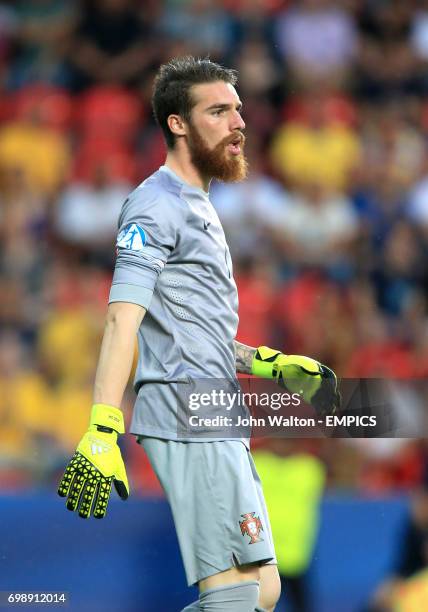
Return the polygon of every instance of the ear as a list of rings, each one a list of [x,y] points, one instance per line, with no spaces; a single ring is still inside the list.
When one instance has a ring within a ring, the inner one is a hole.
[[[182,136],[186,135],[187,131],[185,123],[180,115],[170,114],[167,120],[168,126],[172,133],[177,136]]]

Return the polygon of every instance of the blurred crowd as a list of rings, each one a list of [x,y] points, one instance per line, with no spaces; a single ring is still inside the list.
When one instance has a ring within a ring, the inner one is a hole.
[[[53,483],[87,426],[94,374],[113,267],[117,217],[127,193],[164,162],[165,147],[150,110],[151,83],[160,64],[174,56],[188,54],[207,56],[239,71],[239,92],[243,101],[250,175],[243,184],[213,184],[211,198],[222,219],[232,252],[240,299],[239,341],[256,346],[264,343],[291,353],[308,354],[330,365],[342,377],[427,378],[428,372],[428,2],[424,0],[148,0],[20,0],[0,3],[0,488]],[[359,440],[321,440],[308,446],[327,465],[327,486],[356,488],[374,494],[413,488],[422,482],[428,450],[419,439]],[[125,448],[135,489],[155,493],[158,485],[131,436]],[[401,404],[413,414],[416,432],[424,432],[426,387],[417,394],[406,392]],[[132,405],[131,389],[124,403]]]

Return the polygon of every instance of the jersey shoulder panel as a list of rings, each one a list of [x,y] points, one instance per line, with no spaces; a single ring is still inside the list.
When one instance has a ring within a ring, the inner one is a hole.
[[[158,221],[166,224],[170,223],[176,227],[180,225],[184,222],[185,208],[180,196],[181,192],[181,188],[180,184],[176,182],[166,173],[158,170],[139,185],[129,194],[124,203],[122,209],[119,219],[119,228],[125,224],[149,217],[152,217]]]

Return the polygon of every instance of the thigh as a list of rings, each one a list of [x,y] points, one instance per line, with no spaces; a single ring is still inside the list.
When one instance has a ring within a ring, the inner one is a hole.
[[[278,570],[277,565],[271,564],[265,564],[260,567],[260,585],[259,604],[260,608],[268,610],[273,609],[280,597],[281,593],[281,581]]]
[[[217,573],[204,579],[199,582],[199,588],[200,592],[221,586],[254,580],[259,581],[260,579],[260,568],[258,563],[256,564],[246,565],[233,567],[225,571]]]
[[[275,557],[269,535],[270,531],[254,477],[249,454],[244,444],[238,441],[178,442],[153,438],[143,438],[142,442],[151,463],[164,489],[171,508],[188,583],[193,584],[234,567],[267,562]]]

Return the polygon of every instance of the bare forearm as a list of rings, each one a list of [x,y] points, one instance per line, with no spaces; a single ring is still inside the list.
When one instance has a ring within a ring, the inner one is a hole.
[[[238,373],[251,374],[253,358],[256,351],[256,348],[245,345],[235,340],[236,366],[236,370]]]
[[[129,378],[132,365],[134,346],[135,339],[125,338],[120,334],[119,327],[116,322],[107,322],[101,348],[96,374],[94,388],[94,403],[102,403],[120,407],[124,391]]]
[[[136,333],[144,313],[142,308],[140,312],[127,310],[110,312],[107,318],[95,379],[93,399],[94,403],[102,403],[120,407],[122,399],[131,371],[134,353]]]

